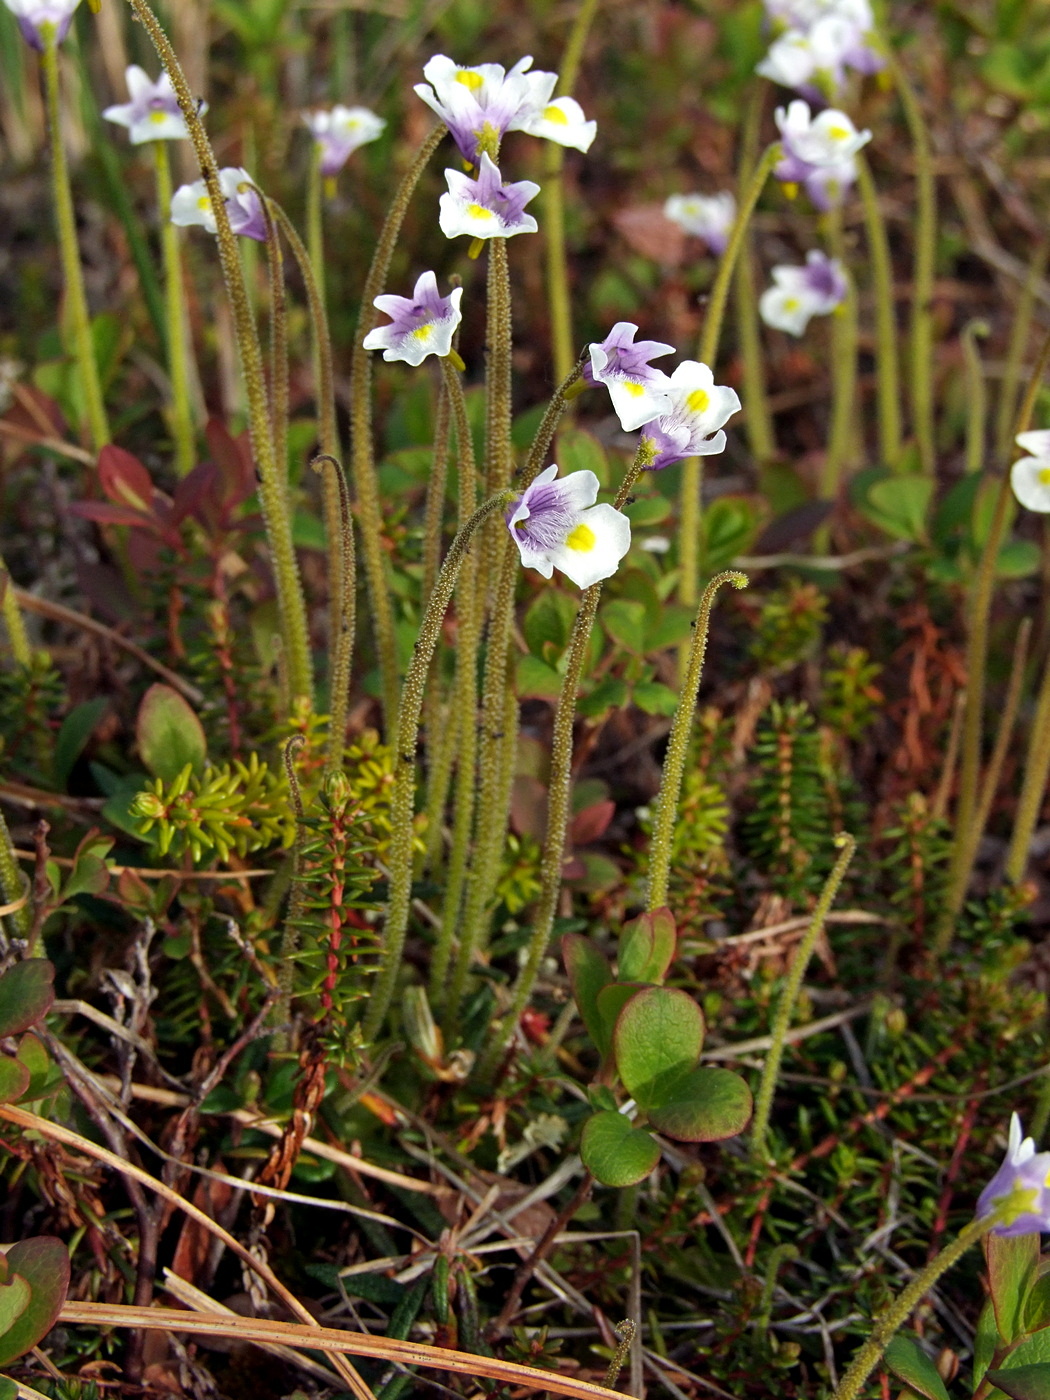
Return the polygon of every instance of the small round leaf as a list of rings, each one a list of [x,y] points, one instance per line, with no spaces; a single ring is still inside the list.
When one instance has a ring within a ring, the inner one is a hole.
[[[618,1015],[613,1041],[618,1073],[628,1090],[643,1109],[663,1100],[674,1082],[697,1065],[703,1044],[704,1024],[701,1008],[684,991],[651,986],[633,996]]]
[[[620,1187],[632,1185],[648,1176],[659,1160],[660,1146],[649,1133],[633,1127],[625,1115],[612,1111],[602,1111],[588,1120],[583,1131],[580,1151],[584,1165],[602,1185]]]
[[[734,1072],[722,1068],[702,1067],[691,1071],[675,1081],[662,1101],[649,1107],[649,1118],[654,1128],[680,1141],[697,1142],[717,1141],[739,1134],[749,1121],[752,1111],[752,1097],[746,1082]]]
[[[54,999],[53,983],[55,972],[53,964],[46,958],[29,958],[15,964],[0,977],[0,1037],[17,1034],[27,1029],[47,1013]]]

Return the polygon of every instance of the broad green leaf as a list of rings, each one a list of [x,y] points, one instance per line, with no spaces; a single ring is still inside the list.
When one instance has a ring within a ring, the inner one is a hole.
[[[530,653],[517,657],[515,676],[517,693],[520,697],[557,698],[561,693],[562,678],[555,669]]]
[[[1008,540],[1001,546],[996,563],[996,575],[1001,578],[1024,578],[1033,576],[1039,569],[1041,556],[1038,546],[1031,540]]]
[[[719,1141],[739,1134],[746,1126],[752,1114],[752,1096],[746,1083],[736,1072],[716,1067],[701,1067],[687,1072],[673,1083],[663,1098],[649,1108],[649,1120],[654,1128],[679,1141],[698,1142]]]
[[[747,552],[754,540],[759,524],[759,516],[751,499],[741,496],[722,496],[713,501],[704,511],[701,546],[702,567],[705,573],[712,574],[726,567],[735,556]]]
[[[649,911],[626,924],[621,931],[618,954],[618,976],[623,981],[647,983],[662,983],[676,951],[677,936],[674,918],[670,910],[664,907],[655,911]]]
[[[643,603],[626,599],[618,599],[603,607],[598,615],[607,633],[614,642],[636,655],[644,654],[646,628],[646,611]]]
[[[588,1120],[583,1129],[580,1152],[584,1164],[602,1185],[618,1187],[630,1186],[648,1176],[658,1162],[660,1155],[660,1146],[649,1133],[633,1127],[624,1114],[604,1110]]]
[[[1050,1364],[1050,1329],[1045,1328],[1021,1339],[1009,1356],[1010,1367],[1040,1364]]]
[[[625,681],[617,677],[605,677],[586,695],[577,702],[577,712],[582,716],[589,718],[601,718],[609,709],[622,707],[627,701],[629,692]]]
[[[53,762],[53,774],[56,785],[60,791],[65,791],[70,773],[110,702],[104,697],[97,697],[74,707],[63,721],[55,742]]]
[[[702,1012],[692,998],[682,991],[660,987],[651,987],[643,990],[627,1002],[617,1019],[613,1040],[618,1073],[628,1090],[644,1110],[662,1101],[669,1086],[682,1075],[697,1065],[703,1044],[704,1024]]]
[[[45,1047],[37,1037],[30,1032],[21,1036],[15,1058],[25,1066],[29,1074],[29,1082],[21,1097],[28,1099],[40,1097],[48,1084],[53,1066]]]
[[[1033,1331],[1047,1326],[1050,1322],[1050,1273],[1044,1273],[1034,1284],[1028,1294],[1025,1305],[1024,1324],[1024,1331]]]
[[[887,1368],[913,1391],[927,1400],[949,1400],[948,1392],[932,1360],[913,1337],[898,1333],[890,1342],[883,1356],[883,1361]]]
[[[599,993],[613,981],[612,973],[605,958],[591,939],[579,934],[565,934],[562,939],[562,953],[573,995],[588,1033],[603,1057],[609,1052],[609,1038],[605,1031],[598,1004]]]
[[[13,1326],[15,1322],[25,1311],[31,1300],[31,1289],[26,1280],[17,1274],[12,1274],[8,1283],[0,1285],[0,1339]]]
[[[895,476],[890,479],[875,482],[870,488],[861,509],[864,514],[887,533],[897,538],[925,543],[927,537],[926,516],[934,492],[934,480],[927,476]]]
[[[20,1060],[7,1056],[0,1056],[0,1103],[9,1103],[17,1101],[24,1095],[30,1084],[30,1070]]]
[[[20,1241],[6,1249],[8,1267],[12,1274],[19,1275],[29,1284],[32,1296],[29,1305],[8,1331],[0,1339],[0,1366],[5,1365],[23,1354],[40,1341],[55,1324],[64,1301],[69,1281],[69,1256],[63,1243],[57,1238],[42,1236]]]
[[[1010,1366],[988,1371],[985,1378],[991,1381],[1012,1400],[1050,1400],[1050,1364],[1046,1362],[1019,1366]]]
[[[990,1292],[999,1333],[1005,1343],[1012,1345],[1024,1331],[1024,1316],[1027,1297],[1037,1277],[1040,1239],[1037,1233],[1002,1238],[994,1234],[985,1235],[983,1242],[989,1277]]]
[[[621,1011],[630,999],[643,989],[640,984],[631,984],[617,981],[604,988],[599,994],[597,1001],[604,1039],[605,1054],[612,1050],[612,1039],[617,1021]]]
[[[669,716],[674,714],[678,708],[679,698],[678,694],[668,686],[656,681],[640,681],[632,687],[632,702],[646,714]]]
[[[1001,1345],[992,1302],[990,1298],[985,1302],[979,1315],[974,1338],[973,1379],[975,1389],[980,1383],[994,1357],[997,1348]]]
[[[0,1036],[9,1036],[26,1030],[45,1015],[54,1001],[54,966],[48,959],[31,958],[15,964],[0,979]]]
[[[77,850],[73,869],[62,887],[61,898],[66,901],[81,893],[99,894],[107,887],[110,876],[104,860],[115,843],[111,837],[98,836],[90,840],[85,840]]]
[[[5,1376],[0,1376],[0,1400],[17,1400],[19,1393],[18,1385],[10,1378]]]
[[[203,768],[207,747],[204,731],[198,718],[185,699],[171,687],[158,683],[149,688],[142,700],[137,717],[137,739],[140,758],[151,774],[170,784],[188,763],[197,774]]]
[[[678,644],[689,637],[696,610],[679,604],[663,604],[657,621],[650,620],[646,629],[645,648],[647,654]]]
[[[645,495],[624,506],[624,512],[628,517],[633,528],[643,528],[660,523],[672,513],[672,503],[663,495]]]
[[[553,586],[543,590],[527,609],[522,624],[525,639],[531,655],[544,659],[544,644],[548,642],[553,644],[558,655],[562,652],[567,644],[577,610],[577,605],[570,596]]]
[[[594,473],[603,488],[609,484],[609,464],[605,450],[595,437],[583,429],[568,427],[558,433],[556,442],[557,450],[554,460],[558,461],[561,477],[575,471],[588,470]]]

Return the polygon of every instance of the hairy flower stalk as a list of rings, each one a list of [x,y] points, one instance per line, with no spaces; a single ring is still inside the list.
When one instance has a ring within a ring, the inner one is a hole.
[[[290,391],[287,323],[287,301],[282,250],[274,217],[268,201],[256,188],[264,224],[269,288],[270,374],[269,394],[272,443],[278,473],[285,485],[285,495],[287,503],[288,432]]]
[[[382,521],[374,456],[371,385],[372,379],[371,357],[362,342],[377,322],[374,300],[387,281],[390,264],[407,208],[423,171],[447,130],[439,124],[427,136],[397,189],[378,238],[362,292],[361,305],[351,362],[350,381],[351,464],[361,536],[364,567],[380,672],[384,720],[388,735],[397,731],[398,668],[393,613],[385,569],[382,544]]]
[[[833,839],[840,853],[822,891],[808,927],[796,951],[779,1001],[771,1030],[771,1042],[764,1061],[759,1089],[756,1095],[750,1138],[752,1156],[760,1161],[766,1157],[766,1140],[773,1101],[787,1034],[805,973],[817,941],[856,849],[856,839],[847,833],[841,833]]]
[[[413,817],[416,780],[416,745],[428,673],[440,636],[443,619],[471,539],[486,520],[508,504],[511,492],[499,491],[484,503],[457,534],[448,551],[432,595],[428,601],[402,691],[398,715],[396,754],[397,767],[391,804],[391,842],[389,852],[389,899],[384,929],[381,966],[362,1027],[366,1042],[374,1039],[381,1028],[391,1002],[401,968],[401,960],[410,909],[412,874]]]
[[[719,589],[729,582],[737,589],[747,588],[749,580],[746,575],[737,571],[724,571],[713,578],[704,591],[694,625],[688,660],[663,767],[650,848],[650,864],[646,908],[653,910],[666,905],[673,845],[673,838],[690,734],[692,729],[707,647],[711,612]]]
[[[172,191],[171,169],[167,141],[153,141],[164,267],[168,344],[168,365],[171,390],[171,419],[175,450],[176,472],[181,476],[188,474],[196,463],[195,434],[189,387],[191,355],[183,277],[179,230],[170,219]]]
[[[315,277],[312,260],[298,233],[285,211],[272,198],[267,204],[295,258],[306,292],[312,327],[319,444],[322,458],[328,458],[334,469],[323,473],[322,503],[327,553],[327,578],[329,593],[328,632],[331,655],[329,683],[329,744],[325,770],[331,772],[341,765],[345,737],[352,657],[356,628],[356,559],[352,515],[347,513],[349,499],[340,458],[335,403],[333,358],[327,313],[322,288]]]
[[[272,559],[281,629],[282,649],[291,700],[303,697],[312,700],[313,682],[306,609],[292,535],[292,524],[284,476],[285,464],[277,460],[271,435],[262,353],[255,322],[251,312],[236,237],[232,229],[215,157],[198,113],[197,104],[174,51],[147,0],[127,0],[143,24],[173,84],[205,182],[215,220],[218,249],[233,320],[247,396],[250,441],[259,476],[259,500]]]
[[[1009,473],[1002,474],[991,521],[970,592],[966,659],[967,689],[962,741],[959,785],[954,824],[954,836],[943,907],[931,951],[934,963],[948,951],[957,917],[964,903],[980,835],[977,826],[986,676],[989,641],[989,619],[995,588],[996,568],[1008,521],[1012,493]],[[1016,424],[1018,436],[1027,430],[1050,358],[1050,334],[1045,339],[1030,378]]]
[[[85,411],[93,446],[97,452],[111,440],[99,375],[78,247],[75,215],[61,130],[60,87],[58,49],[59,36],[54,24],[45,25],[41,58],[50,143],[53,196],[67,306]]]
[[[900,407],[900,382],[897,345],[897,331],[892,262],[886,224],[879,202],[877,189],[864,153],[855,156],[858,186],[863,207],[875,302],[879,460],[886,465],[895,466],[900,458],[902,446],[902,431]]]
[[[460,572],[456,598],[457,631],[455,649],[456,662],[451,710],[447,723],[456,731],[456,772],[452,839],[445,876],[445,891],[441,914],[441,930],[431,964],[431,999],[439,1003],[442,999],[464,890],[475,812],[478,703],[478,655],[483,601],[478,584],[478,552],[468,552]],[[459,489],[458,528],[464,529],[475,508],[477,491],[473,447],[462,386],[458,372],[446,358],[442,362],[445,385],[455,424]],[[454,987],[451,1000],[457,1001]]]
[[[533,928],[525,961],[511,995],[511,1004],[504,1017],[493,1026],[477,1072],[483,1083],[494,1074],[500,1058],[513,1035],[534,987],[540,966],[549,944],[563,879],[564,854],[571,804],[573,732],[577,701],[588,645],[602,591],[600,579],[585,590],[565,652],[563,680],[555,713],[548,790],[547,824],[541,861],[541,890],[533,915]],[[616,496],[613,510],[621,511],[642,471],[651,465],[652,453],[644,438]]]
[[[770,173],[781,157],[782,149],[779,142],[774,142],[765,152],[752,175],[746,192],[742,193],[738,214],[709,297],[696,358],[713,369],[734,270],[745,241],[749,221]],[[699,540],[701,517],[700,501],[702,481],[701,458],[691,457],[683,461],[680,505],[679,552],[681,574],[678,587],[679,600],[688,606],[696,605],[699,593]]]

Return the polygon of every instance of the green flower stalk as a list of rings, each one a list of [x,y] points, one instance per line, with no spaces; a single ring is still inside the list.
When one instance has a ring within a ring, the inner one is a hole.
[[[566,650],[562,684],[555,713],[548,792],[547,826],[541,862],[541,891],[533,916],[533,928],[524,965],[512,991],[510,1007],[503,1018],[495,1024],[477,1071],[483,1083],[494,1074],[501,1056],[512,1037],[534,987],[542,959],[549,944],[563,879],[564,854],[571,804],[573,733],[578,693],[591,634],[603,586],[600,581],[585,589]],[[653,451],[644,438],[615,499],[614,510],[621,510],[642,471],[653,461]]]
[[[833,256],[839,261],[846,284],[846,295],[831,317],[832,407],[828,442],[820,483],[821,499],[834,503],[838,500],[843,472],[850,462],[852,441],[855,431],[858,331],[856,287],[846,268],[840,209],[835,209],[829,213],[830,231],[829,239]],[[828,531],[825,525],[816,533],[814,547],[816,554],[826,553]]]
[[[749,232],[746,233],[737,264],[734,285],[737,337],[743,365],[742,399],[745,425],[752,454],[759,463],[770,461],[776,454],[775,432],[767,396],[754,267]],[[748,103],[742,132],[738,192],[741,198],[745,197],[751,174],[757,160],[766,84],[762,82],[753,87]]]
[[[975,828],[978,808],[986,676],[989,640],[988,627],[994,593],[997,563],[1007,527],[1012,494],[1008,472],[1000,480],[992,518],[970,593],[966,660],[967,692],[963,731],[959,786],[954,825],[955,832],[943,911],[931,952],[934,963],[946,953],[950,944],[956,918],[964,903],[980,834]],[[1032,373],[1016,424],[1017,434],[1027,430],[1050,357],[1050,336],[1046,337]]]
[[[788,976],[778,1004],[771,1032],[771,1043],[766,1055],[754,1110],[750,1138],[752,1156],[760,1161],[766,1157],[766,1142],[772,1105],[787,1035],[804,976],[818,938],[825,925],[827,917],[856,849],[856,840],[846,832],[835,837],[835,845],[840,848],[840,853],[823,889],[806,932],[793,958]]]
[[[1050,659],[1044,666],[1031,727],[1029,743],[1023,766],[1023,779],[1005,865],[1005,877],[1015,886],[1024,878],[1030,846],[1039,818],[1050,772]]]
[[[718,590],[728,582],[738,589],[747,587],[749,580],[745,574],[735,571],[725,571],[716,576],[705,589],[694,625],[686,669],[663,768],[660,790],[656,800],[656,814],[651,842],[649,883],[647,895],[647,908],[653,910],[666,905],[675,827],[690,733],[692,728],[707,647],[711,612]]]
[[[384,719],[388,735],[397,732],[398,666],[392,604],[386,577],[382,543],[382,520],[374,458],[371,393],[372,370],[370,353],[362,347],[365,336],[375,327],[378,316],[373,302],[385,286],[393,253],[410,200],[427,163],[445,134],[446,127],[439,125],[428,135],[398,187],[379,236],[362,293],[361,306],[351,363],[350,382],[350,408],[352,441],[351,464],[361,536],[365,576],[379,662]]]
[[[1017,395],[1032,324],[1038,290],[1050,256],[1050,242],[1044,241],[1038,245],[1033,255],[1017,309],[1012,322],[1004,372],[999,394],[995,430],[995,444],[996,456],[1000,463],[1005,462],[1013,447],[1012,429],[1015,415]]]
[[[896,86],[913,144],[917,179],[917,210],[910,347],[910,379],[913,425],[923,471],[933,474],[936,463],[934,424],[933,369],[933,299],[936,257],[937,222],[936,189],[930,137],[918,99],[896,55],[885,45],[884,53]]]
[[[863,208],[872,275],[876,320],[877,397],[880,460],[886,465],[896,466],[901,456],[902,434],[900,403],[900,381],[897,348],[897,331],[892,262],[886,225],[869,165],[863,153],[859,151],[854,157]]]
[[[143,24],[173,84],[205,182],[215,220],[218,249],[235,329],[247,397],[250,441],[260,477],[259,498],[275,576],[283,657],[291,700],[313,697],[313,678],[305,602],[292,536],[292,520],[288,502],[285,463],[278,462],[271,434],[261,348],[240,261],[237,237],[231,228],[215,156],[197,111],[197,104],[174,51],[147,0],[127,0]]]
[[[389,899],[383,938],[382,963],[363,1023],[363,1033],[366,1043],[374,1040],[382,1026],[393,997],[399,973],[410,908],[412,876],[413,820],[416,779],[415,752],[427,678],[440,635],[444,616],[471,539],[488,518],[508,504],[513,494],[502,490],[483,503],[453,540],[426,608],[403,687],[399,709],[396,751],[397,764],[391,807],[392,835],[388,858],[389,876]]]
[[[75,215],[64,148],[61,133],[60,86],[57,31],[51,22],[43,26],[44,45],[41,56],[51,153],[53,195],[64,283],[81,388],[93,447],[98,451],[111,440],[100,381],[77,241]]]
[[[965,440],[965,473],[971,474],[981,470],[985,460],[988,410],[986,382],[977,339],[989,336],[991,328],[986,321],[978,319],[967,322],[960,337],[965,367],[965,382],[967,405],[967,418]]]
[[[781,145],[777,141],[768,148],[757,165],[744,194],[708,300],[705,319],[698,346],[697,359],[713,369],[734,271],[744,245],[749,222],[769,175],[781,156]],[[699,595],[699,548],[702,474],[701,459],[694,457],[683,460],[680,512],[679,547],[680,575],[678,595],[682,604],[695,605]]]
[[[179,230],[171,221],[172,178],[167,140],[150,142],[154,152],[157,194],[164,265],[168,363],[171,398],[171,423],[175,449],[175,465],[179,477],[188,474],[196,463],[195,433],[190,394],[190,345],[184,289]]]

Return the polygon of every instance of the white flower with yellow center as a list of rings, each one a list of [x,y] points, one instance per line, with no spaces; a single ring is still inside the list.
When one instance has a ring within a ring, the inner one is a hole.
[[[535,115],[524,124],[523,129],[529,134],[550,140],[564,147],[571,147],[586,153],[593,142],[596,132],[596,121],[587,120],[579,103],[570,97],[561,97],[549,102],[537,111]]]
[[[871,131],[866,129],[858,132],[849,116],[840,110],[828,108],[814,118],[808,103],[797,98],[785,108],[776,108],[775,120],[781,135],[786,157],[792,157],[808,166],[836,165],[856,154],[871,138]]]
[[[650,470],[658,470],[688,457],[718,454],[724,450],[727,437],[722,427],[732,415],[740,410],[740,399],[732,387],[715,385],[711,369],[702,362],[687,360],[681,362],[670,377],[668,389],[668,405],[665,412],[643,427],[640,446],[648,449],[652,459],[648,465]]]
[[[164,71],[154,83],[145,71],[136,65],[130,65],[126,70],[126,81],[130,99],[128,103],[107,107],[102,114],[104,118],[128,128],[132,144],[140,144],[155,140],[171,140],[188,138],[188,131],[170,77]],[[207,104],[202,102],[199,109],[199,116],[207,110]]]
[[[638,325],[627,322],[618,322],[603,342],[590,344],[590,363],[584,370],[584,380],[589,383],[602,383],[608,389],[612,403],[624,431],[633,431],[658,416],[667,407],[667,390],[671,380],[664,372],[652,366],[649,361],[674,352],[674,346],[656,341],[635,341]]]
[[[736,216],[737,208],[735,198],[731,192],[722,192],[713,196],[706,196],[699,194],[676,194],[669,197],[664,204],[664,216],[677,224],[687,233],[703,239],[714,254],[721,254],[725,250]]]
[[[427,271],[418,278],[411,298],[388,294],[375,297],[374,305],[392,319],[388,325],[371,329],[362,342],[365,350],[383,349],[385,361],[402,361],[417,367],[429,355],[448,356],[451,350],[453,336],[462,319],[460,304],[463,292],[462,286],[454,288],[448,297],[440,297],[435,272]]]
[[[540,187],[530,180],[504,184],[498,168],[486,153],[482,153],[477,178],[473,179],[462,172],[451,169],[444,171],[449,192],[441,196],[439,203],[439,226],[448,239],[464,234],[482,240],[497,237],[508,237],[524,232],[535,232],[538,227],[535,218],[524,212],[524,207],[539,191]]]
[[[1018,434],[1015,442],[1030,455],[1020,459],[1011,466],[1010,478],[1011,486],[1018,501],[1029,510],[1040,513],[1050,513],[1050,430],[1037,430]]]
[[[814,250],[807,254],[807,263],[803,266],[782,265],[772,268],[773,285],[764,292],[759,301],[759,313],[765,324],[801,337],[813,315],[828,314],[843,302],[848,293],[848,285],[840,262],[836,259],[829,259],[821,252]]]
[[[553,464],[540,473],[506,514],[506,523],[520,553],[522,564],[549,578],[556,567],[582,590],[612,575],[630,548],[631,536],[629,519],[609,504],[595,504],[599,486],[598,478],[591,471],[577,471],[557,481],[558,467]]]

